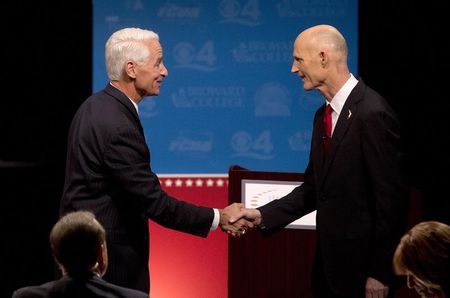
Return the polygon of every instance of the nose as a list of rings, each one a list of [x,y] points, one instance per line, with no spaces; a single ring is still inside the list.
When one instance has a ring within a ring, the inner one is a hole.
[[[291,72],[293,73],[297,73],[299,70],[299,69],[296,62],[294,61],[291,68]]]
[[[164,77],[168,76],[168,70],[162,62],[161,76],[162,75]]]

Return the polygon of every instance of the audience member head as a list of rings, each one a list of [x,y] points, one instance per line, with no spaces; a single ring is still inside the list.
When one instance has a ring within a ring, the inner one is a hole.
[[[105,231],[101,224],[97,221],[93,213],[86,211],[78,211],[69,213],[59,219],[52,229],[49,239],[54,257],[64,274],[74,277],[79,276],[83,276],[92,273],[102,276],[106,272],[107,266],[107,252],[105,236]]]
[[[450,264],[449,260],[450,254],[450,226],[436,221],[427,221],[418,224],[408,231],[401,239],[394,254],[393,263],[395,273],[399,275],[407,275],[408,287],[413,288],[423,297],[445,297],[448,293],[450,281]]]

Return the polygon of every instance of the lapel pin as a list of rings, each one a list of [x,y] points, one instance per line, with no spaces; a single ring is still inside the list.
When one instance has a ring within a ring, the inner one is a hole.
[[[348,113],[347,119],[350,119],[352,115],[352,113],[350,109],[349,108]]]

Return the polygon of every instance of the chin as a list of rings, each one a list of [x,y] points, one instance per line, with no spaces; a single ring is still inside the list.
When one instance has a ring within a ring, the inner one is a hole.
[[[152,95],[155,96],[159,95],[160,93],[160,89],[159,88],[154,90],[153,89]]]
[[[160,92],[158,89],[157,91],[154,91],[147,93],[146,97],[147,96],[157,96],[161,93]]]

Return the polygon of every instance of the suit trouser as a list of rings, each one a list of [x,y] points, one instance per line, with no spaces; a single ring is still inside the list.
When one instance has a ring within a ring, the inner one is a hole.
[[[365,293],[364,291],[365,285],[363,285],[359,295],[344,296],[334,293],[329,284],[324,274],[322,258],[318,249],[314,260],[312,282],[313,297],[316,298],[365,298]],[[394,297],[394,289],[390,289],[387,298],[391,298]]]

